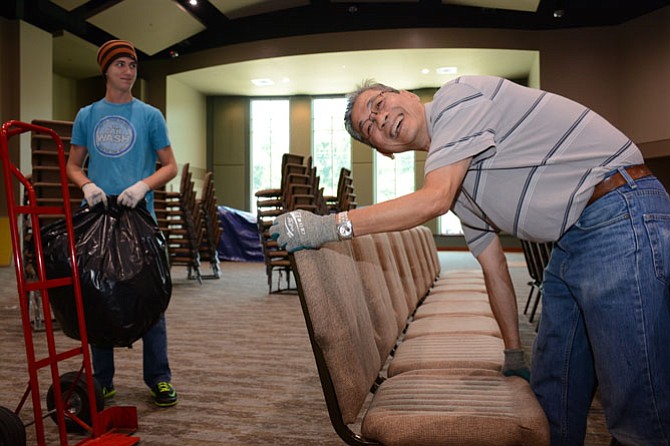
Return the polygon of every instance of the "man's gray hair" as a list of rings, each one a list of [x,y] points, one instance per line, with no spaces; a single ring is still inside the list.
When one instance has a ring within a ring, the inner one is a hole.
[[[344,122],[345,128],[352,137],[358,141],[368,145],[372,146],[359,131],[354,128],[352,120],[352,110],[355,102],[361,94],[368,90],[389,91],[397,92],[398,90],[383,84],[375,82],[373,79],[366,79],[359,85],[358,85],[356,90],[347,95],[347,105],[344,117]]]

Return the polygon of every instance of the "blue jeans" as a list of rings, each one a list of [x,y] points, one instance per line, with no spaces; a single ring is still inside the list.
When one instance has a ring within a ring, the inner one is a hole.
[[[143,342],[143,378],[146,385],[151,388],[160,382],[171,382],[171,372],[168,361],[167,352],[167,339],[165,314],[162,314],[159,320],[146,332],[142,338]],[[99,348],[91,346],[93,368],[94,370],[94,376],[103,387],[108,387],[113,384],[113,379],[115,370],[114,363],[114,350],[111,348]]]
[[[557,242],[544,275],[544,289],[541,321],[534,347],[531,385],[549,419],[552,445],[582,445],[585,437],[587,413],[598,386],[609,431],[622,444],[651,446],[670,444],[670,252],[670,201],[664,188],[655,177],[647,177],[634,181],[624,172],[628,184],[604,196],[586,208],[575,225]]]

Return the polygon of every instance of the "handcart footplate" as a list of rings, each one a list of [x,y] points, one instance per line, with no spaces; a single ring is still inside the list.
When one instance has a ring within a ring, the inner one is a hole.
[[[137,408],[133,406],[112,406],[98,412],[98,421],[103,432],[112,430],[117,431],[122,431],[130,433],[137,431],[138,425]]]
[[[88,440],[85,443],[86,446],[131,446],[139,443],[140,438],[136,437],[132,437],[125,434],[117,433],[107,433],[94,439]]]

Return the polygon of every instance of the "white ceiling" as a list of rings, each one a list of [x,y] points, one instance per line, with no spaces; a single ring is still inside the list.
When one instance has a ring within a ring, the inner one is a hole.
[[[426,49],[422,50],[394,50],[347,52],[296,56],[257,60],[201,69],[174,75],[174,78],[206,94],[253,95],[336,94],[349,91],[364,78],[369,77],[403,88],[437,87],[454,76],[436,75],[434,68],[445,66],[456,66],[459,74],[494,74],[507,77],[526,77],[536,57],[533,52],[494,50]],[[202,31],[205,26],[174,0],[121,0],[87,18],[87,22],[118,38],[132,41],[140,51],[150,56]],[[54,39],[54,71],[64,76],[80,79],[99,75],[99,68],[96,63],[97,46],[65,31]],[[310,0],[210,0],[211,4],[227,17],[231,19],[308,5]],[[531,11],[537,9],[540,0],[441,0],[445,4]],[[90,3],[90,0],[50,0],[69,12]],[[258,88],[250,80],[259,78],[273,79],[275,85]],[[359,0],[359,3],[379,3],[381,0]],[[430,74],[420,74],[423,68],[430,69]]]
[[[211,67],[177,74],[170,77],[209,95],[247,95],[251,96],[317,94],[321,95],[346,93],[353,90],[362,80],[369,78],[402,89],[412,89],[437,87],[459,75],[470,74],[489,74],[515,79],[528,77],[538,56],[535,51],[480,49],[399,49],[316,54],[263,59]],[[271,79],[275,84],[267,86],[254,86],[251,79]],[[436,69],[442,67],[456,67],[457,74],[437,74]],[[422,73],[424,69],[429,73]]]
[[[369,77],[398,88],[411,89],[440,86],[455,76],[436,74],[435,69],[441,67],[457,67],[457,75],[472,74],[488,74],[511,78],[526,78],[531,71],[538,55],[533,51],[484,49],[400,49],[396,50],[384,50],[328,53],[261,59],[205,68],[172,75],[175,79],[207,95],[231,95],[258,96],[340,94],[353,90],[358,83]],[[54,72],[67,77],[81,79],[100,75],[96,61],[97,47],[69,33],[65,33],[53,39]],[[274,80],[274,85],[262,87],[256,86],[250,80],[259,78]],[[421,74],[422,69],[429,69],[429,74]]]

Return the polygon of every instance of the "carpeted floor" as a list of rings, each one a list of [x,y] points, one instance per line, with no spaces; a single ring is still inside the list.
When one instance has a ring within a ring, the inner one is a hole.
[[[141,341],[131,349],[116,349],[116,396],[109,404],[137,406],[139,429],[136,435],[143,445],[161,446],[254,445],[344,445],[330,425],[297,293],[269,294],[263,264],[226,262],[221,265],[222,273],[219,280],[206,280],[201,285],[187,278],[186,270],[178,267],[172,270],[174,290],[170,307],[167,313],[170,357],[174,384],[179,394],[179,405],[163,410],[153,405],[141,377]],[[0,266],[0,352],[3,362],[0,372],[0,404],[13,410],[23,394],[28,379],[14,268]],[[522,253],[508,255],[522,312],[528,292],[528,276]],[[600,409],[594,403],[586,445],[592,446],[607,445],[609,441]],[[472,256],[465,252],[440,252],[443,270],[479,268]],[[535,334],[534,327],[521,315],[522,335],[528,352]],[[81,356],[59,363],[60,373],[78,369],[81,364]],[[52,420],[47,420],[48,445],[58,444],[57,430]],[[42,402],[51,382],[49,374],[44,370],[40,373]],[[59,348],[77,345],[58,331],[57,340]],[[32,407],[29,402],[21,413],[24,424],[32,419]],[[35,333],[40,354],[44,354],[43,334]],[[35,444],[33,427],[28,427],[29,446]],[[71,445],[81,440],[80,436],[70,435]],[[202,273],[210,273],[206,264]]]

